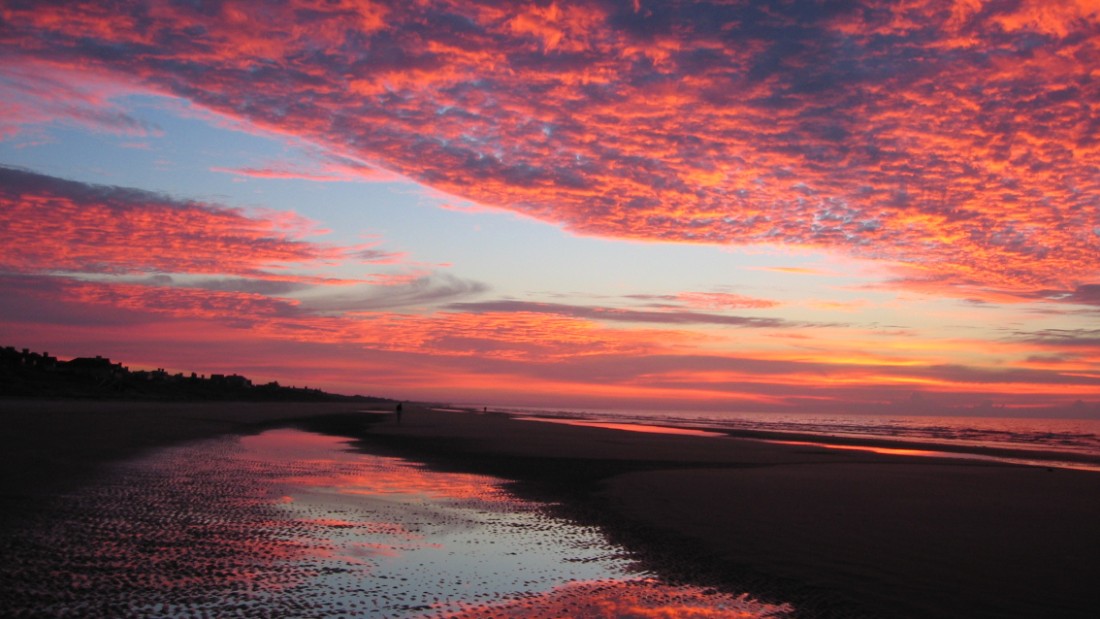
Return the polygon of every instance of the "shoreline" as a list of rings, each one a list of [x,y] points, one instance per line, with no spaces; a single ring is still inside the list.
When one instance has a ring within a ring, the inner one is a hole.
[[[564,503],[566,511],[603,527],[612,538],[642,553],[643,563],[715,586],[803,609],[802,617],[1001,618],[1045,616],[1067,618],[1094,616],[1100,597],[1093,585],[1100,577],[1100,477],[1096,473],[944,457],[906,456],[768,443],[756,440],[643,433],[591,427],[525,423],[502,414],[439,412],[407,407],[401,426],[388,419],[365,427],[356,444],[367,451],[385,450],[447,469],[490,474],[517,481],[517,490]]]
[[[508,480],[517,493],[549,502],[564,515],[599,527],[636,557],[640,566],[662,575],[764,600],[793,603],[803,618],[1093,617],[1100,600],[1093,583],[1100,581],[1100,479],[1095,473],[970,460],[827,449],[818,445],[785,445],[734,437],[703,437],[524,422],[500,413],[442,412],[407,404],[400,425],[387,407],[371,413],[355,404],[153,403],[0,401],[6,430],[0,443],[4,474],[0,517],[21,517],[38,498],[62,495],[90,480],[107,465],[157,447],[228,434],[247,434],[285,425],[348,438],[352,448],[419,461],[443,470],[488,474]]]
[[[648,422],[631,418],[623,422],[608,421],[606,415],[590,419],[583,417],[565,417],[552,414],[531,414],[499,409],[491,413],[509,416],[516,419],[584,426],[615,428],[630,431],[629,426],[638,426],[639,430],[668,428],[673,434],[682,431],[686,433],[696,432],[727,437],[778,443],[799,442],[824,448],[849,449],[919,451],[928,452],[927,456],[966,459],[981,459],[1028,466],[1050,467],[1100,472],[1100,454],[1091,454],[1078,451],[971,444],[941,440],[914,438],[892,438],[869,435],[837,434],[796,431],[741,429],[703,422],[687,424],[663,423],[658,419]],[[435,411],[481,413],[475,409],[462,408],[431,408]],[[923,455],[914,453],[898,455]]]
[[[580,416],[563,416],[563,414],[518,412],[505,409],[499,409],[492,412],[515,418],[554,423],[566,423],[628,430],[629,424],[642,428],[694,431],[727,436],[731,438],[775,442],[800,442],[842,449],[854,447],[871,450],[908,450],[936,452],[932,457],[955,457],[976,456],[1002,462],[1032,466],[1055,466],[1061,468],[1076,468],[1082,471],[1100,472],[1100,455],[1073,450],[1039,449],[1009,445],[971,444],[947,440],[892,438],[869,434],[740,429],[702,421],[687,423],[663,422],[659,419],[646,420],[630,417],[623,421],[613,421],[603,414],[595,414],[591,418]],[[438,411],[482,412],[472,408],[431,408]]]

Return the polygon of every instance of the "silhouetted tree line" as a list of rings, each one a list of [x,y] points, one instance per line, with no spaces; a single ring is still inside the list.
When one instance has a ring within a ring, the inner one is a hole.
[[[282,386],[277,381],[256,385],[248,378],[235,374],[219,374],[203,375],[178,373],[172,374],[163,369],[135,371],[101,356],[76,358],[65,362],[45,352],[39,353],[8,346],[0,348],[0,397],[33,397],[186,401],[229,400],[248,401],[389,402],[389,399],[369,396],[344,396],[306,387]]]

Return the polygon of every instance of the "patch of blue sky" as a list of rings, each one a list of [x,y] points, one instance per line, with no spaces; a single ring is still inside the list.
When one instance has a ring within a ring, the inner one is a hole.
[[[38,125],[0,143],[0,162],[72,180],[129,187],[259,212],[265,210],[292,212],[312,220],[327,233],[310,239],[336,245],[376,244],[377,249],[404,254],[405,266],[383,267],[350,263],[329,270],[335,276],[357,276],[367,271],[445,270],[454,276],[487,284],[489,296],[564,302],[619,304],[626,295],[674,295],[680,292],[721,292],[783,300],[795,293],[801,297],[823,288],[850,284],[856,279],[846,274],[810,275],[772,271],[774,267],[815,269],[831,258],[819,252],[615,240],[575,235],[552,223],[542,222],[500,209],[464,208],[461,198],[447,196],[409,180],[311,180],[307,178],[272,178],[234,174],[233,170],[275,170],[325,175],[324,165],[332,159],[319,147],[275,133],[238,124],[169,96],[131,95],[111,101],[151,130],[138,135],[61,122]]]

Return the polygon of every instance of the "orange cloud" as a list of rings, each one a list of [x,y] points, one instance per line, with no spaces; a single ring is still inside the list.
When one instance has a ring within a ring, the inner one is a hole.
[[[69,271],[91,273],[126,273],[157,272],[223,274],[261,276],[285,263],[311,264],[345,259],[346,250],[300,240],[283,233],[281,229],[302,229],[300,218],[257,219],[238,211],[196,202],[185,202],[138,190],[82,184],[0,166],[0,241],[6,248],[0,266],[10,272]]]
[[[757,309],[776,307],[780,303],[772,300],[754,298],[730,293],[712,292],[684,292],[675,296],[677,300],[691,307],[714,310],[725,309],[742,309],[746,308]]]
[[[1071,0],[1053,3],[1040,0],[1026,0],[1007,12],[996,15],[991,20],[1008,32],[1024,31],[1064,38],[1078,31],[1084,26],[1100,22],[1100,6],[1093,0]]]
[[[736,353],[715,345],[715,335],[686,324],[673,328],[611,328],[594,319],[549,312],[511,311],[441,311],[404,314],[385,309],[369,311],[319,310],[271,292],[86,281],[56,277],[8,276],[1,281],[6,293],[0,300],[0,327],[49,344],[53,351],[76,337],[103,342],[105,353],[120,345],[154,350],[180,347],[180,336],[202,344],[194,369],[246,371],[259,366],[260,375],[303,384],[342,385],[344,390],[359,390],[360,381],[431,397],[533,401],[586,402],[590,405],[668,407],[684,405],[740,410],[812,409],[817,410],[885,410],[919,392],[935,397],[921,411],[973,405],[985,399],[1018,407],[1066,403],[1089,398],[1100,386],[1100,376],[1092,369],[1100,358],[1097,334],[1085,331],[1055,331],[1024,334],[1003,342],[915,341],[912,350],[899,335],[886,346],[869,336],[861,342],[849,330],[847,346],[833,345],[822,336],[800,339],[796,349],[761,348],[753,339],[739,338]],[[230,367],[211,363],[210,359],[232,359]],[[140,361],[151,353],[145,351],[123,360]],[[988,350],[984,356],[967,355],[974,347]],[[265,351],[249,362],[246,350]],[[150,366],[169,365],[153,356]],[[273,363],[283,370],[273,375]]]
[[[1100,276],[1100,145],[1093,101],[1100,100],[1098,19],[1095,2],[852,2],[822,10],[816,3],[791,2],[781,15],[762,2],[609,4],[580,2],[513,8],[453,1],[278,3],[258,12],[232,0],[207,11],[188,3],[40,2],[2,7],[0,136],[59,119],[97,130],[139,135],[156,133],[112,103],[116,93],[168,93],[229,119],[322,146],[333,157],[306,171],[275,164],[225,171],[253,176],[348,180],[385,169],[485,207],[507,209],[582,233],[643,240],[727,244],[774,244],[836,250],[890,265],[894,287],[984,302],[1055,301],[1090,311]],[[327,344],[417,360],[421,367],[389,370],[403,385],[446,374],[488,388],[505,376],[517,393],[525,386],[550,394],[569,390],[603,399],[695,397],[778,406],[790,402],[883,402],[914,389],[971,397],[1006,394],[1027,402],[1094,389],[1096,350],[1090,334],[1019,336],[1013,342],[919,351],[854,335],[816,337],[805,324],[769,317],[727,315],[725,310],[774,308],[777,302],[726,293],[688,291],[661,301],[706,311],[587,307],[507,301],[451,302],[486,290],[475,283],[432,278],[424,265],[349,281],[295,275],[294,269],[356,260],[392,266],[406,257],[372,247],[334,247],[306,240],[321,231],[297,217],[239,211],[121,188],[86,185],[0,167],[0,267],[12,281],[4,306],[10,324],[40,324],[19,298],[53,299],[88,312],[85,321],[111,325],[110,309],[147,321],[192,321],[283,345]],[[783,336],[798,346],[793,352],[768,353],[758,339]],[[726,328],[739,330],[739,357],[717,350]],[[297,302],[293,286],[336,286]],[[146,274],[171,274],[205,281],[141,280]]]
[[[921,268],[951,296],[959,283],[1009,294],[1072,288],[1099,277],[1100,237],[1096,236],[1099,147],[1088,102],[1100,98],[1092,62],[1099,56],[1096,7],[1085,0],[1051,3],[1034,0],[997,6],[923,1],[887,4],[867,0],[824,13],[796,3],[780,16],[758,2],[646,6],[644,11],[593,3],[559,3],[517,10],[441,0],[418,3],[337,3],[303,10],[289,2],[257,14],[232,1],[209,13],[185,5],[132,3],[133,12],[86,2],[4,9],[6,53],[70,68],[90,66],[138,79],[146,87],[181,96],[226,115],[321,144],[457,196],[565,225],[580,233],[653,240],[746,244],[773,243],[833,249]]]
[[[689,334],[666,330],[632,329],[609,329],[589,320],[537,313],[521,312],[460,313],[445,312],[429,316],[390,315],[380,316],[366,316],[360,332],[361,342],[382,349],[443,355],[470,356],[518,361],[552,362],[558,360],[608,355],[635,354],[650,354],[663,350],[672,343],[690,341],[695,338]]]
[[[287,162],[276,162],[269,166],[259,167],[228,168],[216,166],[211,168],[211,171],[245,177],[265,179],[298,179],[319,182],[392,182],[400,180],[400,176],[369,166],[345,161],[341,162],[325,162],[318,166],[304,166]]]

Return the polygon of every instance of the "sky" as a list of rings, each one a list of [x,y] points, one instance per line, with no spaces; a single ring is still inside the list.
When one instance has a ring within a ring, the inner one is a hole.
[[[806,412],[1053,414],[1100,410],[1100,0],[779,0],[502,2],[489,0],[91,1],[6,0],[0,11],[0,343],[68,358],[101,353],[134,369],[243,374],[254,380],[405,399],[558,408]]]

